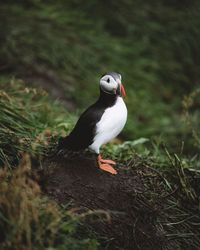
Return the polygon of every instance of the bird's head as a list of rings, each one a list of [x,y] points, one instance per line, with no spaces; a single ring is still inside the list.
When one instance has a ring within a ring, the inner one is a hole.
[[[121,75],[119,73],[113,72],[109,72],[105,74],[104,74],[100,80],[100,89],[104,92],[108,94],[121,96],[124,97],[126,96],[126,93],[123,85],[121,81]]]

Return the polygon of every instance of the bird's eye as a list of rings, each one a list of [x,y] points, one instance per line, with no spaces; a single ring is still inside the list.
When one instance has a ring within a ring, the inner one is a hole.
[[[107,80],[108,84],[110,81],[109,77]]]

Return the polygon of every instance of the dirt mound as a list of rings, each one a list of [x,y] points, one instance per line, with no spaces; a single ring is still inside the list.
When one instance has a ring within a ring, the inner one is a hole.
[[[162,209],[162,199],[159,194],[160,184],[162,180],[161,176],[147,166],[142,165],[137,159],[131,161],[125,166],[119,164],[116,168],[119,173],[115,176],[97,169],[95,158],[91,156],[84,156],[77,155],[73,157],[60,157],[56,159],[56,164],[48,161],[46,163],[45,180],[43,184],[46,193],[55,199],[60,203],[66,204],[72,198],[77,206],[82,207],[92,210],[100,209],[108,212],[111,217],[111,221],[92,222],[92,226],[101,238],[102,246],[108,249],[146,249],[151,250],[160,249],[165,242],[165,232],[157,221],[157,219]],[[149,192],[150,186],[154,186],[154,192]]]
[[[44,165],[45,172],[42,185],[45,192],[59,203],[66,204],[72,200],[75,207],[92,210],[103,210],[110,214],[110,220],[106,220],[100,219],[92,221],[88,221],[88,227],[92,229],[101,244],[102,249],[135,249],[150,250],[165,249],[170,250],[175,249],[189,249],[190,244],[199,245],[198,229],[193,225],[197,225],[197,220],[200,221],[198,216],[182,211],[174,191],[167,191],[166,179],[156,170],[149,166],[145,160],[135,156],[130,161],[123,165],[117,165],[118,175],[113,175],[99,170],[96,163],[95,157],[91,155],[77,154],[79,155],[57,157],[53,162],[52,159],[46,161]],[[188,237],[186,242],[183,234]],[[192,249],[199,249],[195,247]]]

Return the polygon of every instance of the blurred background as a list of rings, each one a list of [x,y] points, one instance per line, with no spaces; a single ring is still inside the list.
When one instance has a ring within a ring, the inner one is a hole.
[[[199,96],[200,62],[200,0],[184,0],[180,1],[170,0],[121,0],[117,1],[93,0],[72,0],[42,1],[38,0],[14,1],[8,0],[1,2],[0,9],[0,85],[4,85],[13,78],[24,80],[27,86],[40,86],[47,90],[53,98],[61,100],[67,110],[78,114],[97,99],[99,79],[106,71],[116,71],[122,75],[127,94],[126,102],[128,107],[129,115],[128,122],[121,136],[121,140],[134,140],[142,137],[149,138],[157,145],[163,141],[173,150],[180,150],[182,141],[185,141],[184,154],[193,154],[199,150],[199,129],[200,121],[199,116],[200,100]]]

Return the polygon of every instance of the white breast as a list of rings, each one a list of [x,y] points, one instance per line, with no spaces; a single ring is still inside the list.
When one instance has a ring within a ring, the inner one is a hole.
[[[96,124],[96,134],[94,138],[93,143],[88,147],[92,150],[98,154],[99,154],[99,149],[101,145],[106,143],[117,136],[120,133],[124,126],[126,122],[127,118],[127,109],[122,97],[118,97],[116,102],[114,106],[107,108],[102,116],[100,121]]]

